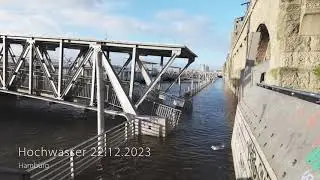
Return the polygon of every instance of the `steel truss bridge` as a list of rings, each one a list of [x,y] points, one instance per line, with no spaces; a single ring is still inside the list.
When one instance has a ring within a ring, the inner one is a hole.
[[[42,37],[0,35],[0,92],[42,100],[97,111],[97,136],[90,139],[73,148],[89,149],[96,146],[102,154],[111,143],[119,145],[138,135],[151,135],[165,137],[167,133],[177,125],[181,115],[181,110],[175,106],[183,107],[184,97],[166,94],[177,80],[180,83],[180,78],[198,79],[200,84],[196,87],[192,86],[184,95],[192,96],[216,78],[216,74],[185,71],[194,62],[197,55],[185,46],[176,45],[154,44],[111,41],[103,41],[79,39]],[[50,170],[45,170],[38,168],[27,169],[31,179],[58,179],[73,178],[83,170],[100,159],[101,157],[92,158],[89,154],[80,158],[69,155],[63,158],[59,157],[54,157],[42,163],[50,163]],[[179,60],[185,61],[185,66],[178,69],[177,73],[171,74],[173,81],[167,89],[160,91],[157,86],[174,61]],[[126,118],[126,122],[107,131],[104,129],[105,119],[105,114],[117,115]],[[150,56],[158,57],[162,68],[152,77],[145,63],[141,59]],[[115,69],[111,62],[110,57],[112,53],[123,54],[128,57],[120,69]],[[135,82],[135,74],[138,70],[147,84],[143,85]],[[129,81],[122,80],[124,71],[130,64]],[[171,104],[164,104],[159,96],[165,96],[170,99]],[[143,109],[144,105],[152,108]]]

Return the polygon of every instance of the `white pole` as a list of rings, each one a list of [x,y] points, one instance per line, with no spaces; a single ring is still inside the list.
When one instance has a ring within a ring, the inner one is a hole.
[[[134,46],[132,54],[131,67],[130,85],[129,93],[129,97],[131,100],[133,96],[134,86],[135,70],[136,62],[136,54],[137,48],[135,47]]]
[[[104,88],[103,81],[102,58],[102,53],[100,48],[96,48],[95,51],[95,59],[97,78],[97,131],[98,135],[102,135],[98,137],[98,147],[99,151],[97,152],[102,153],[103,151],[103,146],[104,142],[102,139],[105,137],[101,134],[104,133],[105,122],[104,119]]]

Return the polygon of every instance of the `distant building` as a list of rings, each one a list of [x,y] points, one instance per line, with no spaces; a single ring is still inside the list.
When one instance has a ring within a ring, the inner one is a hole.
[[[201,64],[200,66],[200,70],[204,72],[209,72],[210,70],[209,66],[205,64]]]

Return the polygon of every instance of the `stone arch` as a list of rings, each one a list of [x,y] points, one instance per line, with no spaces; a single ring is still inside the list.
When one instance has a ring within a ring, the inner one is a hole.
[[[260,39],[257,51],[256,60],[258,62],[262,62],[270,59],[270,38],[268,29],[265,24],[260,24],[257,29],[257,33],[258,31],[260,34]]]

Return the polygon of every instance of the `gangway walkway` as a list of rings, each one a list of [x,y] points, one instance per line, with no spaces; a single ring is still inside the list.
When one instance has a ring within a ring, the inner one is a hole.
[[[86,152],[83,156],[76,156],[72,153],[64,153],[46,160],[41,164],[50,164],[50,168],[46,169],[35,167],[27,170],[31,179],[68,179],[73,178],[88,167],[104,156],[91,156],[93,151],[97,149],[98,155],[106,153],[106,148],[114,145],[118,146],[137,136],[146,135],[165,137],[178,123],[182,113],[179,108],[183,107],[184,97],[169,95],[168,91],[177,80],[180,84],[180,78],[197,56],[185,46],[177,45],[138,43],[111,41],[103,41],[80,39],[24,36],[0,35],[0,92],[51,102],[97,111],[97,135],[72,148],[68,152],[75,150],[82,150]],[[184,65],[173,78],[173,82],[166,91],[157,90],[156,86],[167,71],[176,58],[187,60]],[[150,77],[147,69],[140,59],[148,56],[157,56],[161,62],[161,68],[154,78]],[[125,117],[125,122],[109,130],[105,131],[105,113]],[[214,75],[206,73],[201,75],[197,86],[191,88],[191,96],[213,80]],[[113,53],[124,54],[129,57],[120,70],[116,71],[110,57]],[[122,72],[130,63],[130,81],[123,81],[120,77]],[[146,85],[142,85],[135,82],[135,72],[139,69]],[[152,106],[150,113],[140,114],[144,104],[151,102]],[[170,100],[168,104],[164,103],[164,97]]]

